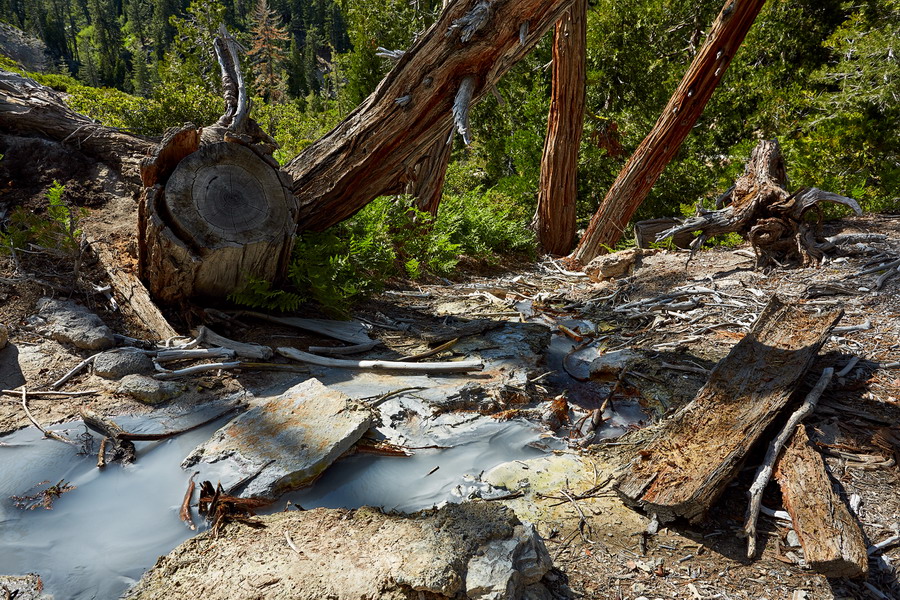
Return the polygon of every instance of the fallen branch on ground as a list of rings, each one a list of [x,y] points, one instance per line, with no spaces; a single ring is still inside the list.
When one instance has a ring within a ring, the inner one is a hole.
[[[820,397],[831,381],[834,371],[832,367],[824,369],[818,382],[806,397],[802,405],[792,414],[779,434],[770,445],[763,462],[758,469],[753,483],[748,492],[750,501],[744,528],[744,532],[748,539],[747,558],[753,558],[756,554],[756,529],[762,498],[762,494],[772,475],[779,454],[800,422],[812,413]]]
[[[79,445],[75,442],[46,429],[38,423],[36,419],[34,418],[27,405],[28,392],[24,386],[20,393],[21,397],[21,403],[27,417],[35,427],[41,431],[46,438],[52,439],[75,446]]]
[[[290,359],[315,365],[328,367],[382,370],[395,370],[412,371],[428,373],[451,373],[477,371],[482,370],[484,366],[482,362],[477,360],[424,363],[377,360],[360,360],[334,359],[315,355],[300,351],[294,348],[286,347],[279,347],[276,352]]]

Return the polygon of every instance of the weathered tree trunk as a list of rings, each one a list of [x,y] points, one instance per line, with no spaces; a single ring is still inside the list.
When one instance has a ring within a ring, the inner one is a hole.
[[[273,281],[284,275],[292,249],[298,201],[290,194],[287,178],[274,167],[270,155],[275,143],[260,130],[249,117],[249,101],[241,77],[235,44],[223,27],[216,42],[226,100],[226,111],[221,119],[201,134],[191,125],[166,135],[153,158],[144,161],[142,176],[145,188],[141,201],[138,227],[140,273],[155,298],[168,302],[182,301],[193,296],[222,297],[240,288],[251,278]]]
[[[564,17],[557,23],[554,36],[552,94],[546,139],[542,158],[540,183],[534,224],[540,245],[548,254],[565,255],[571,251],[576,231],[576,212],[578,155],[583,127],[585,100],[587,0],[576,0]]]
[[[618,176],[599,207],[573,255],[578,262],[586,264],[603,251],[603,247],[615,247],[630,220],[697,121],[766,0],[727,0],[712,27],[703,46],[696,55],[689,68],[654,127],[637,149]]]
[[[421,157],[414,167],[413,178],[406,186],[406,193],[414,197],[414,206],[420,211],[436,216],[442,196],[446,173],[452,151],[452,142],[448,139],[452,134],[452,130],[448,129],[445,136],[439,137],[433,144],[424,157]]]
[[[635,457],[624,469],[616,484],[617,491],[626,502],[640,506],[649,514],[655,513],[662,522],[682,517],[695,521],[700,519],[737,473],[746,454],[787,404],[842,312],[815,315],[796,305],[785,305],[774,297],[763,311],[752,329],[713,370],[708,381],[693,400],[659,428],[648,442],[637,447]]]
[[[155,146],[154,140],[97,124],[91,119],[72,110],[66,106],[60,94],[25,77],[0,69],[0,131],[20,134],[33,135],[37,134],[69,144],[95,159],[107,164],[121,174],[123,178],[135,184],[140,184],[139,164],[142,158],[150,154]]]
[[[508,69],[524,56],[563,14],[574,0],[457,0],[450,3],[439,18],[402,57],[376,90],[339,125],[292,160],[285,168],[294,181],[292,190],[300,200],[299,227],[303,230],[322,230],[352,215],[377,196],[402,192],[411,179],[415,163],[455,124],[466,139],[469,105],[484,95]]]
[[[781,488],[784,506],[792,517],[793,528],[797,533],[804,551],[804,559],[811,569],[828,577],[865,577],[868,572],[868,558],[867,549],[859,526],[843,501],[834,491],[822,457],[811,445],[804,426],[799,425],[793,435],[790,444],[786,447],[777,464],[776,477]]]
[[[749,239],[757,255],[757,267],[765,266],[769,262],[799,257],[805,266],[824,257],[825,242],[818,242],[813,226],[803,220],[804,214],[822,202],[833,202],[847,205],[860,215],[861,209],[855,200],[813,188],[802,189],[791,195],[787,189],[788,182],[783,158],[777,140],[762,141],[754,148],[744,173],[717,201],[718,210],[704,212],[660,233],[657,240],[687,235],[698,230],[702,233],[691,244],[695,250],[710,236],[735,232]]]

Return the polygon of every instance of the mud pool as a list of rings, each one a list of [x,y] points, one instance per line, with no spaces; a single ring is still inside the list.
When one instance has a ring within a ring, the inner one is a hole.
[[[125,468],[115,463],[98,471],[95,453],[78,456],[75,448],[46,438],[35,428],[24,429],[0,439],[0,574],[37,573],[42,577],[46,592],[58,599],[117,598],[160,557],[194,534],[179,519],[178,514],[190,473],[179,468],[183,458],[224,423],[226,419],[162,442],[137,442],[138,462]],[[421,449],[412,457],[352,456],[333,465],[314,486],[282,497],[274,508],[281,511],[289,500],[306,508],[379,506],[389,510],[413,511],[446,501],[457,501],[488,488],[479,481],[479,473],[501,463],[540,455],[540,431],[530,424],[516,421],[502,423],[482,418],[465,427],[449,449]],[[55,500],[51,510],[18,508],[13,497],[30,495],[62,480],[76,487]],[[125,429],[143,432],[177,428],[176,424],[133,418],[118,420]],[[84,432],[83,424],[71,424],[52,427],[75,439]],[[100,440],[94,435],[94,450]],[[202,519],[194,518],[202,529]]]

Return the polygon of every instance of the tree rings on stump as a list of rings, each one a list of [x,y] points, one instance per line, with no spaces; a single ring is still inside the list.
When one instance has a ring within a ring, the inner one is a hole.
[[[142,274],[152,294],[161,301],[176,301],[195,296],[225,296],[241,287],[249,277],[273,280],[283,275],[291,252],[298,205],[276,170],[264,162],[251,150],[238,144],[224,142],[204,146],[181,161],[163,188],[159,185],[145,189],[140,220]]]

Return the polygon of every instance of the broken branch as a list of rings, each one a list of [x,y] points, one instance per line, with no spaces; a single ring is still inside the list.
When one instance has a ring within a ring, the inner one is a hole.
[[[276,352],[290,359],[319,366],[342,368],[347,368],[381,370],[400,370],[430,373],[451,373],[475,371],[481,371],[484,366],[482,362],[477,360],[424,363],[377,360],[360,360],[334,359],[315,355],[300,351],[294,348],[286,347],[279,347]]]
[[[756,526],[759,514],[763,491],[771,478],[777,458],[781,451],[800,422],[812,413],[820,397],[831,381],[834,372],[833,368],[829,367],[824,369],[818,382],[806,397],[802,405],[791,415],[783,429],[770,445],[763,462],[758,469],[753,483],[748,492],[750,503],[748,508],[744,531],[748,538],[747,558],[753,558],[756,554]]]

